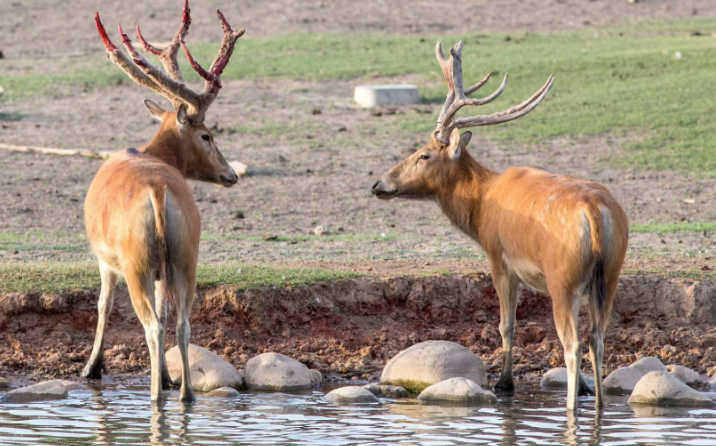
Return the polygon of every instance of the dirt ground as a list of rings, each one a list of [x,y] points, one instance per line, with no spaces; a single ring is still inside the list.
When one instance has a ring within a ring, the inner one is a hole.
[[[423,105],[380,116],[349,105],[351,82],[316,83],[287,81],[258,82],[228,81],[208,117],[209,125],[217,124],[217,142],[228,160],[240,160],[250,166],[250,174],[229,190],[206,184],[191,183],[203,221],[202,261],[334,260],[482,258],[476,245],[450,225],[436,205],[422,202],[378,201],[370,195],[369,186],[384,172],[429,136],[401,133],[396,122],[404,114],[415,114],[434,106]],[[496,171],[517,165],[542,165],[554,171],[602,182],[609,187],[625,209],[632,223],[716,220],[716,179],[687,177],[673,172],[641,172],[606,166],[603,160],[618,149],[619,140],[555,140],[538,150],[480,140],[471,143],[471,154]],[[84,194],[102,161],[83,158],[0,152],[0,165],[7,166],[0,181],[0,231],[16,234],[41,231],[60,245],[70,243],[79,248],[68,252],[51,245],[32,244],[31,248],[0,252],[0,261],[90,259],[82,239]],[[118,87],[45,102],[11,103],[7,110],[20,110],[28,116],[17,122],[3,122],[2,142],[52,147],[77,147],[105,150],[141,146],[158,128],[140,103],[145,94],[140,88]],[[631,235],[629,256],[708,257],[716,254],[716,238],[709,233]],[[313,229],[321,224],[329,236],[313,236]],[[260,129],[275,125],[284,130],[268,135]],[[248,125],[250,130],[231,131]],[[278,241],[264,240],[278,235]]]
[[[631,4],[626,0],[455,0],[447,3],[428,0],[407,1],[403,0],[374,1],[366,0],[289,0],[230,2],[196,0],[191,2],[193,23],[192,40],[217,40],[220,34],[213,11],[218,7],[238,26],[247,28],[247,38],[279,34],[317,32],[375,32],[395,34],[420,34],[565,30],[619,23],[624,24],[647,19],[668,19],[698,16],[713,16],[716,12],[716,4],[710,0],[640,0]],[[85,38],[95,35],[93,16],[97,10],[112,23],[119,21],[128,25],[140,23],[146,36],[161,36],[168,41],[176,26],[182,0],[157,0],[150,2],[133,1],[130,8],[127,3],[105,0],[7,0],[0,3],[0,47],[10,57],[35,57],[84,53],[89,50],[98,51],[100,47],[95,40]]]
[[[378,114],[350,104],[355,82],[270,81],[227,81],[207,119],[226,158],[250,165],[250,174],[231,190],[192,182],[203,223],[202,261],[310,261],[359,262],[365,260],[481,260],[481,251],[448,223],[436,206],[430,203],[380,202],[369,195],[369,186],[396,162],[428,140],[428,135],[400,131],[402,118],[435,110],[439,105],[421,105]],[[275,2],[221,3],[227,15],[249,23],[257,36],[307,32],[380,32],[406,34],[445,32],[543,30],[568,29],[641,20],[716,14],[716,3],[703,0],[672,1],[643,0],[634,4],[625,1],[527,0],[460,2],[446,6],[438,2],[333,2],[282,0]],[[26,237],[12,246],[0,246],[0,261],[91,260],[84,241],[82,200],[101,161],[75,157],[68,158],[0,152],[0,158],[0,232]],[[609,158],[624,142],[613,138],[551,141],[538,149],[488,141],[477,134],[469,150],[481,161],[497,171],[516,165],[541,165],[552,171],[603,182],[612,190],[633,223],[716,220],[716,178],[694,178],[671,172],[645,172],[609,167]],[[99,91],[74,91],[51,98],[0,105],[5,112],[24,114],[23,120],[0,122],[0,143],[113,151],[143,145],[158,128],[140,102],[149,94],[132,83]],[[2,63],[19,70],[34,57],[103,57],[91,15],[100,9],[110,22],[141,23],[146,35],[169,38],[174,29],[181,1],[139,2],[131,8],[113,1],[45,2],[14,0],[0,4],[0,48],[6,54]],[[631,235],[629,257],[685,259],[716,256],[716,238],[708,233]],[[193,2],[192,38],[197,41],[218,38],[211,14],[218,2]],[[414,77],[380,78],[376,82],[415,82]],[[321,225],[328,236],[313,236],[315,226]]]

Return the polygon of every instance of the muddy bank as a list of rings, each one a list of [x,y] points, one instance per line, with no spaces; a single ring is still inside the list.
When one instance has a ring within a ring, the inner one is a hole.
[[[276,351],[289,355],[328,375],[347,378],[376,379],[388,359],[410,345],[430,338],[457,341],[482,357],[491,376],[499,372],[501,345],[499,333],[499,304],[489,275],[442,275],[386,278],[368,277],[314,284],[309,286],[241,291],[229,288],[199,288],[192,312],[192,342],[213,350],[241,369],[257,352]],[[606,338],[605,373],[645,355],[660,357],[664,363],[677,363],[705,373],[716,361],[716,282],[641,276],[623,276]],[[90,352],[96,323],[96,291],[53,294],[0,294],[0,377],[39,379],[50,377],[77,377]],[[561,348],[553,325],[550,299],[525,289],[521,291],[515,345],[515,373],[521,376],[533,376],[545,369],[563,365]],[[109,374],[146,373],[149,363],[142,328],[135,316],[125,288],[118,287],[107,333],[106,356]],[[167,334],[168,347],[174,344],[174,321],[170,318]],[[589,320],[584,310],[579,319],[584,341]],[[589,370],[585,345],[584,370]]]

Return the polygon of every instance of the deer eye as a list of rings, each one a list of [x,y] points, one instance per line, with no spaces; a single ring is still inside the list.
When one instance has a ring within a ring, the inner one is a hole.
[[[207,141],[207,142],[211,140],[210,135],[206,134],[205,134],[201,136],[203,140]]]
[[[431,157],[427,154],[424,154],[420,156],[421,161],[422,160],[426,160],[430,158]]]

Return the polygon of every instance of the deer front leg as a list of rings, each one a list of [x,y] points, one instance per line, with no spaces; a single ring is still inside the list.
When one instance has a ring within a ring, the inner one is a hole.
[[[503,360],[501,374],[500,378],[493,388],[497,391],[508,392],[514,392],[514,386],[512,368],[513,364],[512,357],[512,352],[516,317],[518,280],[517,276],[505,270],[501,263],[491,262],[492,275],[495,288],[499,298],[500,306],[500,332],[502,339]]]
[[[117,274],[111,267],[101,260],[99,260],[99,264],[101,280],[101,286],[100,295],[98,301],[98,318],[95,338],[90,358],[82,372],[83,377],[91,379],[101,379],[102,372],[105,368],[104,357],[104,339],[108,318],[113,306],[113,292],[117,282]]]

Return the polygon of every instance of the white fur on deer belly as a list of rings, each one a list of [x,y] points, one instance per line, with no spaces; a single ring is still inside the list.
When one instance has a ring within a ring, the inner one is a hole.
[[[525,259],[520,259],[518,260],[508,260],[508,264],[512,269],[516,273],[523,283],[540,292],[547,294],[548,292],[544,275],[538,267],[530,261]]]

